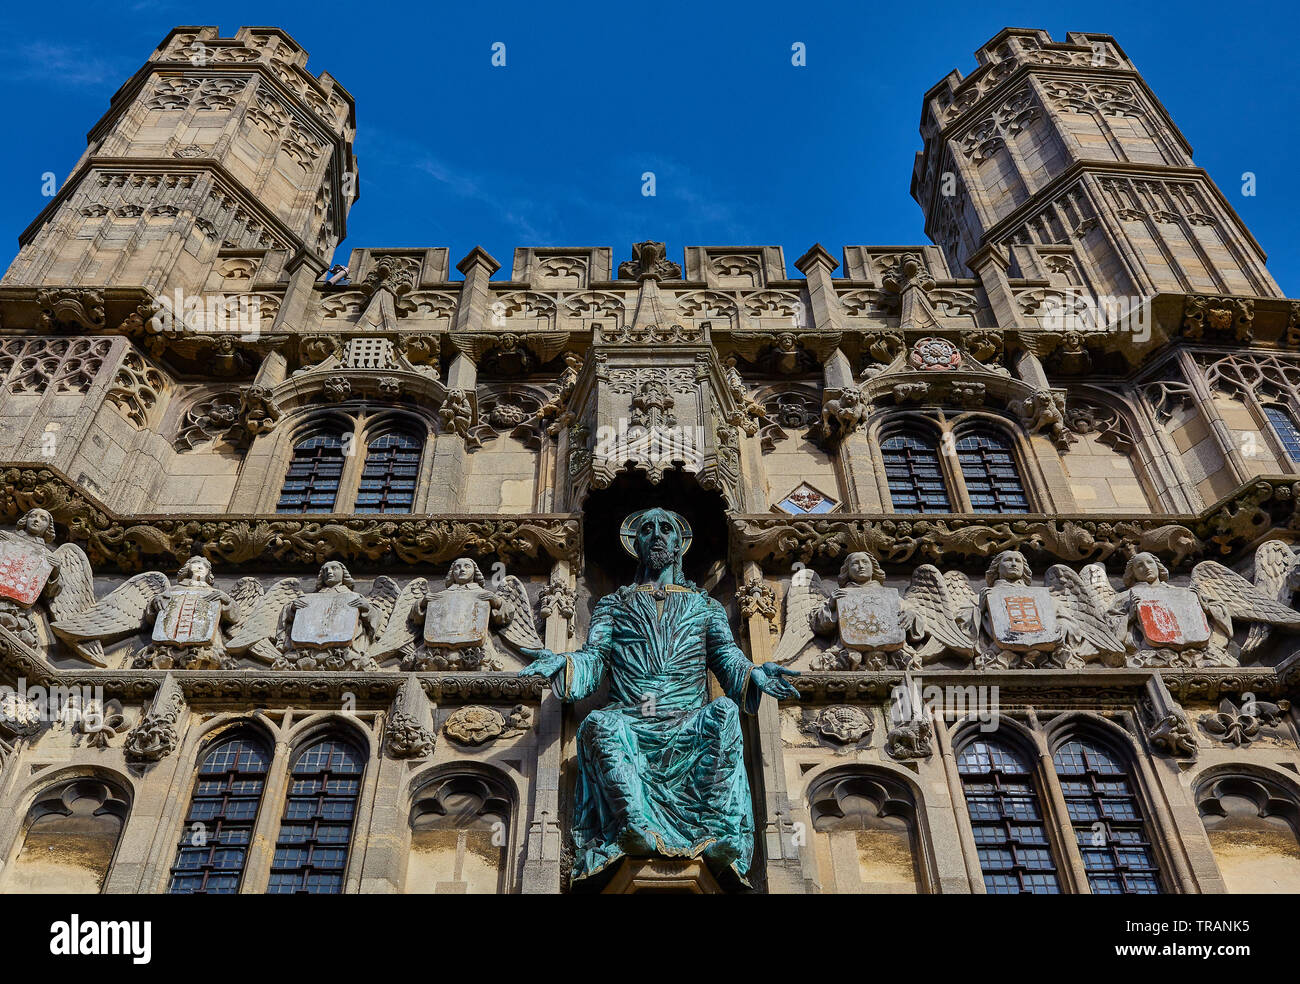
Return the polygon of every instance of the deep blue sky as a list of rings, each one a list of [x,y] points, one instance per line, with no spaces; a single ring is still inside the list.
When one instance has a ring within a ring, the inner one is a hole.
[[[1290,4],[1159,3],[710,3],[450,3],[368,4],[102,2],[6,5],[0,57],[9,142],[0,162],[0,266],[16,252],[16,236],[41,209],[40,174],[67,175],[112,94],[175,24],[217,24],[225,36],[244,24],[281,26],[310,52],[309,70],[331,72],[356,97],[361,190],[338,261],[354,246],[450,246],[452,265],[479,243],[508,268],[516,245],[610,245],[621,262],[635,239],[664,239],[676,260],[685,245],[780,244],[789,265],[816,240],[837,255],[845,243],[922,243],[922,213],[907,193],[923,92],[952,69],[974,70],[973,50],[1004,26],[1042,27],[1060,41],[1068,30],[1111,33],[1120,41],[1193,146],[1197,163],[1208,170],[1269,255],[1269,268],[1290,297],[1300,296],[1300,246],[1291,230],[1300,214],[1296,169],[1298,90],[1294,45],[1298,16]],[[641,173],[656,172],[658,196],[641,197]],[[806,43],[808,67],[790,66],[791,44]],[[507,67],[489,64],[494,41],[507,43]],[[1257,174],[1257,197],[1241,195],[1242,172]]]

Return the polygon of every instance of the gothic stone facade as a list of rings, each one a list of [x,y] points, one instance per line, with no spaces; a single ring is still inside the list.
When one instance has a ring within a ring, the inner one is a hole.
[[[354,248],[344,270],[330,265],[358,189],[353,99],[282,30],[176,28],[115,96],[69,179],[27,230],[0,288],[0,646],[6,695],[0,717],[0,891],[565,892],[577,707],[565,708],[517,672],[530,639],[567,651],[583,641],[594,600],[630,576],[613,532],[630,509],[662,502],[692,521],[691,577],[728,607],[737,636],[756,662],[777,658],[802,671],[799,700],[766,706],[745,728],[758,831],[756,890],[776,893],[1300,890],[1300,752],[1291,700],[1300,675],[1291,547],[1300,526],[1300,303],[1283,297],[1256,243],[1118,43],[1110,36],[1006,29],[926,94],[912,185],[931,244],[811,248],[789,268],[780,246],[517,248],[509,271],[478,247],[455,264],[444,249]],[[711,888],[705,876],[667,872],[684,891]],[[610,887],[633,888],[657,877],[651,864]]]

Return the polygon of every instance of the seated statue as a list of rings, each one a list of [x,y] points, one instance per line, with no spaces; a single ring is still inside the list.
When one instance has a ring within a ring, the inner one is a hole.
[[[608,674],[611,703],[590,712],[579,726],[573,838],[575,846],[574,884],[601,874],[624,856],[702,858],[715,874],[731,873],[745,885],[754,847],[754,816],[743,751],[739,712],[756,713],[763,692],[778,699],[798,696],[787,676],[799,674],[773,663],[754,666],[735,643],[723,606],[684,578],[681,562],[693,535],[683,516],[656,507],[628,516],[619,532],[624,548],[638,558],[636,582],[602,598],[596,606],[586,644],[577,652],[556,654],[546,649],[524,649],[535,661],[519,674],[546,676],[558,698],[569,703],[589,696]],[[727,696],[709,700],[708,671],[719,680]]]

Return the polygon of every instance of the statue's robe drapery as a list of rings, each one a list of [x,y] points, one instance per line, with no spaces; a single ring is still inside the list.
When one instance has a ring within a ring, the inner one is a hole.
[[[755,714],[763,692],[750,681],[753,665],[735,643],[722,605],[697,590],[671,584],[667,589],[662,614],[650,589],[625,587],[599,601],[584,648],[566,655],[566,671],[553,680],[553,690],[564,701],[578,700],[592,693],[609,674],[611,704],[590,712],[579,727],[574,830],[575,852],[574,881],[595,875],[624,855],[618,836],[631,823],[650,835],[657,852],[667,856],[702,857],[716,870],[729,867],[743,880],[750,867],[754,843],[754,817],[745,767],[739,709]],[[709,701],[707,671],[714,673],[728,696]]]

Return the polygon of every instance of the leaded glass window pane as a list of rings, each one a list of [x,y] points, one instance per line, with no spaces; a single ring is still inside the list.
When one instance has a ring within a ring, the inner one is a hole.
[[[899,512],[951,512],[951,505],[942,472],[936,442],[931,436],[919,433],[907,432],[892,435],[882,442],[881,450],[894,509]]]
[[[1029,505],[1022,480],[1017,467],[1009,438],[992,431],[982,431],[964,436],[957,441],[956,451],[973,512],[1006,513],[1021,513],[1029,511]]]
[[[358,513],[397,512],[409,512],[413,506],[422,448],[422,443],[415,435],[394,431],[376,438],[369,443],[354,510]]]
[[[269,766],[269,754],[261,742],[249,737],[237,737],[223,742],[209,751],[200,765],[194,791],[173,868],[169,892],[175,894],[234,894],[238,889]]]
[[[1138,802],[1126,767],[1115,755],[1098,744],[1082,740],[1073,740],[1062,746],[1054,756],[1054,763],[1083,860],[1090,887],[1094,894],[1160,894],[1159,873]]]
[[[341,739],[329,738],[317,742],[300,753],[293,765],[283,819],[276,846],[268,894],[336,894],[342,892],[352,830],[360,790],[364,759],[355,747]]]
[[[1300,462],[1300,432],[1290,414],[1285,410],[1275,406],[1264,406],[1264,412],[1283,446],[1288,458],[1294,462]]]
[[[281,513],[332,512],[335,506],[344,464],[343,438],[340,434],[332,432],[313,434],[295,445],[277,509]]]
[[[1059,894],[1061,890],[1049,844],[1031,769],[1014,749],[996,741],[976,739],[964,748],[957,761],[986,889],[990,894]]]

